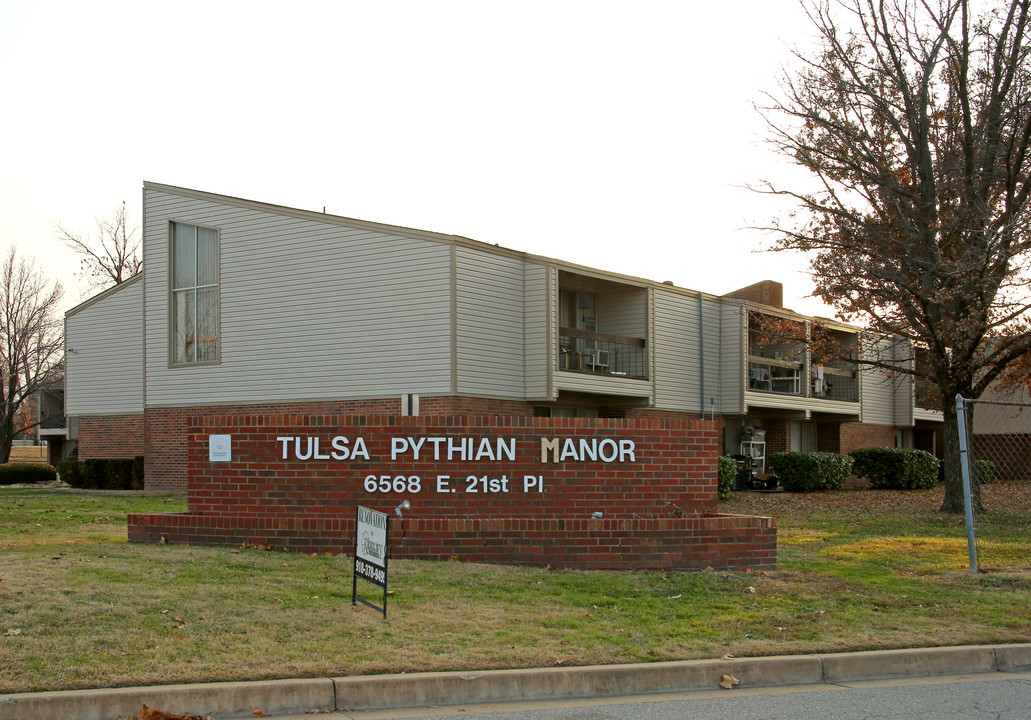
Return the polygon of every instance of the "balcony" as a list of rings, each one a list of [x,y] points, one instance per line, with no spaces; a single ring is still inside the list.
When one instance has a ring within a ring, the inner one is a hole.
[[[811,368],[810,377],[810,384],[813,397],[831,400],[851,402],[859,402],[857,366],[853,365],[816,365]]]
[[[803,369],[803,363],[792,360],[754,356],[749,356],[749,390],[763,391],[800,396],[804,394],[802,379]]]
[[[639,338],[601,333],[562,326],[559,330],[558,358],[558,370],[581,373],[637,379],[648,379],[646,340]]]

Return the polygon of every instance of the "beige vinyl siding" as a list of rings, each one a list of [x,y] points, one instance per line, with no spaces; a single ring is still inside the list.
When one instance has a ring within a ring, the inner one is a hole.
[[[588,283],[588,289],[597,288],[598,295],[597,324],[600,333],[639,338],[647,338],[648,316],[648,289],[609,283],[602,284]]]
[[[339,222],[284,215],[254,206],[192,196],[152,187],[145,189],[145,243],[147,358],[147,405],[187,405],[217,403],[253,403],[302,399],[336,399],[444,393],[450,390],[450,247],[444,243],[393,235],[363,227],[348,227]],[[220,230],[220,363],[170,369],[168,341],[168,229],[171,220]]]
[[[648,381],[571,372],[561,372],[556,375],[555,385],[560,391],[643,398],[650,398],[652,394],[652,383]]]
[[[552,397],[557,397],[556,371],[560,370],[558,355],[560,322],[559,301],[560,294],[559,279],[559,270],[553,266],[549,266],[547,271],[549,280],[548,294],[549,298],[549,334],[551,338],[550,349],[549,366],[553,368],[552,377],[553,386],[551,393]]]
[[[143,283],[141,278],[127,281],[70,311],[66,315],[66,368],[66,414],[71,415],[98,415],[142,413],[144,408],[143,351]]]
[[[892,377],[884,370],[861,365],[859,371],[861,410],[861,421],[866,424],[894,426],[898,424],[896,416],[896,399],[898,379]],[[891,352],[891,348],[886,341],[879,341],[880,352]],[[878,350],[866,348],[863,352],[867,359],[872,359]]]
[[[524,286],[523,263],[520,259],[458,247],[456,255],[458,393],[522,399],[524,395],[525,352],[524,347]]]
[[[549,270],[547,266],[533,263],[524,263],[524,333],[525,353],[524,358],[525,394],[527,399],[552,400],[549,386],[550,348],[548,340],[548,278]]]
[[[717,298],[702,296],[701,309],[703,322],[701,343],[704,354],[704,381],[699,388],[699,392],[705,391],[701,400],[707,419],[712,412],[723,413],[722,406],[721,339],[721,323],[722,307]]]
[[[895,424],[902,427],[908,427],[913,425],[915,407],[914,382],[912,376],[899,374],[894,380]],[[915,361],[911,347],[907,344],[902,346],[895,345],[895,361],[908,368],[913,368]]]
[[[720,327],[719,352],[720,390],[719,401],[722,407],[722,412],[732,414],[741,414],[745,412],[745,400],[744,395],[747,384],[747,375],[745,313],[743,302],[735,299],[720,299],[721,323]]]
[[[654,292],[655,319],[654,356],[655,406],[661,409],[692,412],[700,412],[700,385],[701,355],[698,298],[656,288]]]

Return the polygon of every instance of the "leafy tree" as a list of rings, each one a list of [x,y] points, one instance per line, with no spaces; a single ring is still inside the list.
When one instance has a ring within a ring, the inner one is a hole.
[[[992,4],[967,0],[806,0],[805,6],[820,41],[817,53],[796,53],[798,67],[785,75],[780,91],[763,111],[771,127],[773,147],[810,173],[815,183],[809,188],[786,188],[767,183],[760,189],[795,199],[798,212],[773,226],[779,234],[774,249],[808,252],[817,295],[835,307],[843,318],[866,325],[879,341],[867,345],[885,352],[866,354],[865,362],[892,372],[927,377],[943,398],[946,491],[942,511],[963,510],[955,395],[977,398],[1011,363],[1031,349],[1029,251],[1031,116],[1031,75],[1028,60],[1029,0],[1010,0]]]
[[[8,462],[14,436],[36,426],[40,419],[34,416],[26,417],[19,411],[39,393],[61,378],[62,366],[63,326],[58,312],[63,290],[58,282],[50,286],[33,260],[19,259],[13,247],[0,269],[0,463]]]
[[[140,254],[140,240],[137,236],[138,228],[131,225],[126,205],[124,201],[111,218],[95,218],[98,232],[97,236],[77,234],[60,224],[56,226],[58,237],[66,246],[81,257],[81,275],[91,291],[118,284],[138,274],[143,266]]]

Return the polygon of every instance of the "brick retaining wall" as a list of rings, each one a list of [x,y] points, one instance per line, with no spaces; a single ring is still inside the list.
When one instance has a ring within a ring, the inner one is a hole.
[[[391,557],[395,559],[452,560],[574,569],[650,569],[695,570],[711,567],[723,569],[773,569],[776,564],[776,522],[774,518],[716,514],[699,516],[644,519],[585,519],[405,517],[402,527],[395,515],[391,527]],[[162,542],[223,546],[247,545],[308,553],[354,553],[355,518],[353,514],[332,518],[272,517],[240,517],[186,513],[172,514],[129,515],[130,542]]]
[[[709,421],[658,419],[577,419],[476,416],[342,416],[334,414],[234,413],[219,411],[180,418],[188,427],[186,446],[190,513],[134,516],[130,517],[130,540],[225,544],[247,543],[307,552],[349,552],[353,549],[354,511],[358,504],[388,512],[407,498],[404,544],[394,543],[393,556],[490,562],[548,564],[557,567],[654,568],[742,567],[769,568],[775,564],[776,522],[770,518],[719,515],[716,494],[717,423]],[[207,454],[210,435],[232,436],[232,462],[211,462]],[[332,459],[333,437],[348,438],[337,446],[355,450],[360,437],[369,457]],[[417,459],[410,447],[392,461],[393,438],[426,442]],[[609,456],[574,458],[571,453],[582,448],[606,447]],[[481,459],[461,458],[460,439],[470,438]],[[560,456],[549,450],[549,462],[542,462],[542,442],[558,438]],[[400,489],[378,490],[379,478],[403,477]],[[433,457],[432,438],[442,438],[443,457]],[[542,478],[543,489],[523,484],[525,477]],[[499,442],[515,448],[514,458],[501,452]],[[287,441],[285,459],[283,437],[300,438],[299,446]],[[453,459],[446,458],[448,438],[453,443]]]
[[[400,415],[402,411],[400,398],[312,402],[270,403],[272,404],[165,408],[159,407],[147,408],[145,412],[145,452],[139,454],[145,455],[146,488],[157,490],[187,490],[187,418],[194,416],[218,416],[245,413],[270,414],[312,414],[342,417],[369,414],[385,414]],[[522,402],[474,398],[425,396],[420,398],[420,412],[424,415],[465,413],[532,416],[532,406]]]

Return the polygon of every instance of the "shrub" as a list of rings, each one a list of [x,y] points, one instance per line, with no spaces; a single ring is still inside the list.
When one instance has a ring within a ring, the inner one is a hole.
[[[770,464],[785,489],[794,492],[807,492],[817,490],[836,490],[841,488],[851,471],[852,458],[846,455],[822,452],[805,453],[801,452],[783,452],[773,454],[770,458]]]
[[[58,463],[57,467],[57,471],[62,481],[73,487],[79,488],[83,487],[83,481],[81,463],[76,460],[69,460]]]
[[[921,450],[898,448],[863,448],[850,453],[854,461],[853,471],[856,475],[868,478],[875,489],[924,489],[933,487],[938,483],[939,461],[932,454]]]
[[[140,490],[144,489],[145,483],[144,456],[137,456],[132,459],[131,480],[131,488],[134,490]]]
[[[82,487],[89,489],[105,489],[107,480],[107,460],[94,458],[90,458],[81,462],[82,478]]]
[[[978,484],[991,484],[996,478],[996,468],[993,462],[985,460],[976,460],[974,470],[975,479]]]
[[[0,485],[31,484],[56,480],[58,472],[52,465],[41,463],[7,463],[0,466]]]
[[[107,485],[108,489],[132,489],[132,479],[133,459],[110,459],[107,468],[108,472]]]
[[[90,489],[108,489],[117,490],[138,489],[142,488],[142,479],[139,488],[134,487],[135,470],[137,459],[107,459],[91,458],[79,463],[79,476],[74,482],[71,478],[65,479],[69,484],[78,487]]]
[[[718,498],[723,499],[727,498],[731,492],[737,471],[737,463],[733,458],[721,455],[718,459]]]

